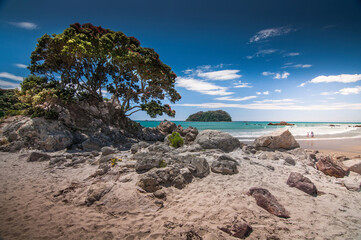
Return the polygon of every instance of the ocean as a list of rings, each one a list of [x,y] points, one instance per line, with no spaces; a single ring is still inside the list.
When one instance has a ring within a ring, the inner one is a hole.
[[[260,136],[271,132],[278,128],[288,128],[297,140],[303,140],[312,139],[307,137],[307,133],[311,134],[312,131],[314,135],[314,140],[326,140],[349,139],[360,139],[360,146],[361,144],[361,127],[354,127],[361,124],[360,122],[307,122],[288,122],[296,125],[292,126],[272,126],[266,125],[270,122],[243,121],[225,122],[197,122],[173,121],[175,124],[180,125],[184,128],[190,126],[195,127],[200,131],[208,129],[218,130],[227,132],[236,137],[242,142],[250,142]],[[159,125],[160,121],[136,121],[145,127],[155,127]]]

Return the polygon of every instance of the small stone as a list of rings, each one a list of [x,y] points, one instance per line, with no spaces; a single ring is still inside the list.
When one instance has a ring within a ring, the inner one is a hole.
[[[247,238],[252,232],[253,231],[252,227],[248,225],[245,221],[241,220],[235,219],[232,223],[231,225],[227,225],[223,227],[219,227],[219,229],[236,238],[243,239]]]
[[[161,189],[156,191],[152,194],[157,198],[162,199],[166,200],[164,199],[166,199],[166,194],[164,190]]]
[[[46,161],[50,160],[51,157],[48,154],[40,152],[31,152],[27,159],[28,162],[41,161]]]
[[[313,184],[311,180],[301,174],[296,172],[292,172],[289,177],[287,181],[287,184],[292,187],[294,187],[312,196],[317,196],[317,189],[315,185]]]
[[[263,208],[273,215],[283,218],[288,218],[290,217],[289,213],[277,200],[267,189],[254,187],[249,190],[248,195],[252,196],[255,198],[257,205]]]

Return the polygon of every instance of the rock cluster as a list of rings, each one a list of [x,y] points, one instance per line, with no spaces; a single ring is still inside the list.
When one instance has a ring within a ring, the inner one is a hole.
[[[269,134],[262,136],[258,138],[254,141],[253,146],[259,149],[264,150],[269,150],[282,149],[289,150],[300,147],[299,145],[293,136],[288,129],[284,128],[275,131]]]

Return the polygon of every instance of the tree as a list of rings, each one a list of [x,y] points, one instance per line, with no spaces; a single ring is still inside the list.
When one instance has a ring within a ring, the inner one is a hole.
[[[31,53],[31,64],[29,68],[32,74],[44,78],[50,82],[57,82],[57,87],[73,94],[72,99],[85,99],[93,101],[102,101],[102,92],[106,90],[111,94],[114,102],[119,101],[119,110],[123,116],[128,116],[140,110],[146,111],[152,117],[165,113],[170,116],[174,116],[175,112],[167,104],[163,105],[161,101],[167,98],[172,104],[181,98],[175,87],[176,75],[169,66],[161,62],[158,55],[153,49],[141,47],[139,41],[133,37],[127,37],[123,32],[117,32],[88,24],[74,23],[61,34],[45,35],[39,39],[36,49]]]

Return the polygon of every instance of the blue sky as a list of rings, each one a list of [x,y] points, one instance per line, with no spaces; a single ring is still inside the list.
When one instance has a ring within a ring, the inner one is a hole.
[[[234,120],[245,121],[255,120],[276,121],[361,121],[361,0],[291,0],[270,0],[176,1],[141,0],[129,1],[92,0],[86,1],[0,0],[0,87],[7,88],[16,87],[29,73],[25,66],[29,64],[30,56],[36,45],[37,39],[44,34],[60,33],[72,23],[76,22],[85,23],[90,22],[95,25],[123,32],[140,40],[142,46],[154,48],[160,55],[162,61],[170,66],[178,76],[177,89],[182,96],[182,100],[171,106],[178,112],[174,120],[184,120],[188,115],[201,110],[223,109],[229,112]],[[151,119],[144,112],[132,115],[133,119]],[[170,118],[164,116],[157,119]]]

